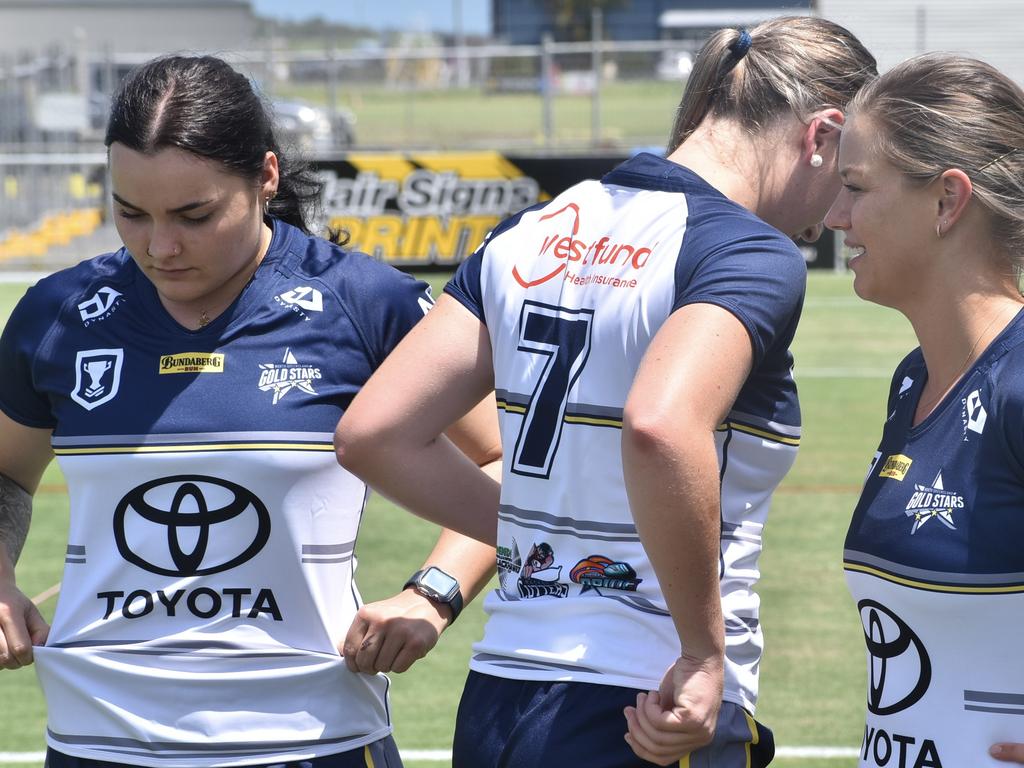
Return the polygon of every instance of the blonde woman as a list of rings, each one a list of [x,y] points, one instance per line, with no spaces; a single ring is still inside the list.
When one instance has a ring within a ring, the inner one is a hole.
[[[901,312],[910,322],[921,345],[900,362],[892,381],[881,438],[844,544],[847,579],[863,624],[869,662],[868,709],[861,766],[905,765],[996,766],[995,758],[1024,762],[1024,731],[1024,666],[1019,655],[1024,622],[1024,405],[1024,303],[1019,289],[1024,239],[1024,93],[1014,82],[983,62],[946,54],[929,54],[906,61],[871,84],[852,102],[840,149],[841,192],[825,221],[845,234],[858,296]]]

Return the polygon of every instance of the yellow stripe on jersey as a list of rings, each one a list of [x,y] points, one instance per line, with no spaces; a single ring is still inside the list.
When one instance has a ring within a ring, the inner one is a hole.
[[[233,451],[242,450],[279,450],[325,452],[334,450],[333,444],[273,443],[234,443],[228,444],[155,445],[137,446],[102,446],[75,448],[54,448],[54,454],[59,456],[82,455],[102,455],[135,454]]]
[[[586,416],[580,415],[566,415],[563,420],[567,423],[576,423],[587,424],[597,426],[606,426],[620,428],[622,427],[622,420],[609,417]]]
[[[682,758],[679,762],[679,768],[690,768],[690,755],[688,754]]]
[[[364,746],[364,760],[366,768],[375,768],[375,764],[370,750],[369,745]]]
[[[1024,592],[1024,584],[1016,584],[1000,586],[977,586],[938,584],[901,577],[858,563],[844,562],[844,570],[858,572],[874,576],[886,581],[926,591],[960,594],[1008,594]]]
[[[745,743],[746,764],[746,768],[751,768],[752,764],[751,750],[751,746],[759,743],[759,733],[757,729],[756,724],[752,716],[744,710],[742,711],[751,734],[751,740]]]
[[[512,413],[526,413],[528,407],[515,404],[511,404],[503,400],[497,400],[497,409]]]
[[[589,415],[575,414],[567,414],[562,418],[565,423],[621,428],[623,420],[612,417],[605,417]],[[510,413],[525,414],[528,406],[515,404],[511,404],[506,401],[498,399],[497,404],[498,410]]]
[[[787,445],[796,446],[800,445],[800,438],[781,434],[775,432],[771,432],[735,422],[727,422],[717,427],[717,431],[726,431],[730,429],[766,439],[775,442]]]

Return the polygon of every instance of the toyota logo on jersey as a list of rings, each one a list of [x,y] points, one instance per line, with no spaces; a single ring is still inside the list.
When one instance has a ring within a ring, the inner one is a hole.
[[[870,675],[868,697],[868,709],[875,715],[890,715],[909,708],[923,697],[931,681],[931,663],[927,652],[920,638],[900,617],[876,601],[865,599],[858,603],[869,657]]]
[[[270,516],[264,503],[250,491],[240,485],[214,477],[198,475],[179,475],[149,481],[129,491],[116,506],[113,523],[115,540],[119,552],[125,560],[151,573],[177,577],[203,575],[227,571],[250,560],[265,546],[270,534]]]

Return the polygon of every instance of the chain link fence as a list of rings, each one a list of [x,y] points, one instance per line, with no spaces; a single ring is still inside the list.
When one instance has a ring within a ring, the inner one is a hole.
[[[561,43],[545,40],[539,45],[438,46],[414,37],[392,48],[344,49],[328,40],[313,49],[270,39],[262,50],[216,52],[250,77],[274,111],[282,144],[308,159],[336,160],[351,152],[473,151],[486,150],[559,155],[599,151],[619,153],[663,148],[698,40]],[[27,57],[0,56],[0,268],[51,267],[86,257],[118,244],[106,215],[105,150],[101,141],[111,94],[127,71],[161,52],[125,53],[54,47]]]

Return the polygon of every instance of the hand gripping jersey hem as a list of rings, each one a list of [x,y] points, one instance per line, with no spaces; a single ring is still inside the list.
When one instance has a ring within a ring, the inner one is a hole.
[[[105,739],[110,742],[118,742],[118,746],[106,749],[81,746],[90,736],[66,736],[67,741],[61,740],[61,736],[47,729],[46,742],[49,747],[66,755],[94,760],[155,768],[227,768],[233,766],[262,765],[307,760],[353,751],[391,735],[393,730],[390,725],[368,734],[339,740],[300,742],[290,746],[286,742],[276,745],[277,749],[253,754],[251,745],[240,744],[218,751],[216,745],[207,744],[185,745],[177,757],[146,742],[123,739]]]
[[[471,670],[495,677],[515,680],[545,682],[572,682],[612,686],[644,691],[659,690],[661,680],[576,671],[544,669],[530,665],[529,660],[521,660],[517,665],[517,660],[510,657],[506,660],[510,666],[502,666],[471,659],[469,666]],[[723,690],[722,700],[737,704],[753,716],[755,712],[756,700],[752,700],[740,691]]]

